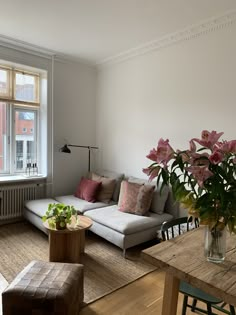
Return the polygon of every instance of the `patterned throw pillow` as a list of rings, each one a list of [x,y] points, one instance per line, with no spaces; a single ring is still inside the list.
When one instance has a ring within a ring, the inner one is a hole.
[[[97,200],[105,203],[109,203],[111,201],[114,191],[116,183],[116,180],[114,179],[103,177],[94,173],[91,174],[91,179],[98,182],[101,182],[101,184],[100,188],[96,197]]]
[[[127,181],[122,181],[121,186],[121,192],[118,205],[120,211],[134,214],[139,215],[146,215],[149,210],[151,204],[153,193],[155,188],[154,186],[138,184],[136,183],[131,183]]]
[[[99,182],[82,177],[78,186],[75,193],[75,197],[94,203],[97,199],[96,198],[97,193],[101,185],[101,182]]]

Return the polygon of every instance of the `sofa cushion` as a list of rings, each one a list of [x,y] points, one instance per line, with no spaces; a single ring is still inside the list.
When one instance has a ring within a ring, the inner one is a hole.
[[[127,181],[122,181],[121,186],[121,188],[122,194],[120,194],[119,203],[119,210],[123,212],[136,214],[137,215],[146,215],[150,207],[150,206],[152,199],[153,192],[155,187],[153,186],[134,183],[131,183]]]
[[[99,189],[101,186],[101,182],[96,181],[82,177],[77,188],[75,193],[75,197],[86,200],[86,201],[94,203],[96,200],[97,193]]]
[[[91,175],[91,179],[98,182],[101,182],[101,185],[98,191],[96,198],[97,201],[108,203],[111,201],[114,191],[116,183],[116,180],[114,179],[101,176],[95,173],[92,173]]]
[[[162,192],[160,192],[160,186],[158,186],[157,188],[156,183],[148,181],[148,180],[136,178],[137,177],[130,177],[129,176],[128,181],[132,183],[136,183],[148,185],[154,185],[155,187],[151,204],[150,209],[150,211],[158,214],[162,214],[163,213],[165,209],[165,205],[170,191],[170,187],[166,186],[162,189]]]
[[[151,228],[156,227],[158,228],[165,221],[171,220],[173,217],[172,215],[165,213],[161,215],[149,212],[149,216],[141,216],[128,213],[124,213],[118,210],[119,209],[117,205],[112,205],[114,206],[110,206],[103,208],[97,209],[86,212],[86,216],[90,217],[91,219],[100,224],[126,235],[131,234]]]
[[[54,198],[59,202],[68,205],[73,205],[77,211],[83,213],[89,210],[99,208],[108,206],[113,203],[107,204],[108,203],[98,202],[92,203],[82,199],[76,197],[72,195],[67,195],[63,196],[59,196]]]
[[[114,191],[112,196],[112,200],[116,202],[118,202],[118,201],[120,190],[121,181],[123,180],[124,176],[124,174],[122,173],[118,173],[106,170],[104,170],[98,169],[100,170],[96,170],[96,174],[100,175],[101,176],[116,180],[116,183]],[[90,173],[89,178],[91,178],[91,174]]]
[[[40,199],[28,201],[25,202],[25,207],[33,213],[40,217],[44,216],[48,208],[48,205],[51,203],[59,203],[54,199],[50,198],[46,198],[44,199]]]

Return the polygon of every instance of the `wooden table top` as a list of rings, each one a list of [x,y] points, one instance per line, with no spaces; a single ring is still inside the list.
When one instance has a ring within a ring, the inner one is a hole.
[[[72,220],[71,224],[67,224],[67,228],[63,230],[57,230],[55,227],[54,229],[50,227],[47,220],[43,223],[46,229],[58,233],[71,233],[75,231],[83,230],[88,229],[92,226],[93,222],[90,218],[87,217],[82,215],[78,215],[77,218],[77,223],[75,216],[72,216]]]
[[[166,272],[170,273],[181,280],[183,280],[225,301],[225,302],[236,306],[236,236],[227,234],[227,244],[226,257],[224,262],[219,264],[208,262],[204,254],[204,236],[205,234],[204,227],[200,227],[168,241],[166,241],[147,249],[142,252],[143,258],[154,265],[166,269]]]

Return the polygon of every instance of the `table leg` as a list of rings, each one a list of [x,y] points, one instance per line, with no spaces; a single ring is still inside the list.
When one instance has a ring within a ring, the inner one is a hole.
[[[80,252],[83,253],[84,253],[85,245],[85,230],[80,230]]]
[[[49,231],[49,261],[52,262],[59,262],[64,261],[66,253],[65,251],[66,249],[66,234],[59,234],[52,232],[54,231]]]
[[[80,262],[81,244],[81,230],[80,232],[79,230],[72,233],[67,234],[67,258],[68,262],[74,263],[78,263]]]
[[[178,298],[180,280],[172,275],[168,273],[166,273],[165,280],[164,294],[163,298],[162,311],[162,315],[176,315]]]

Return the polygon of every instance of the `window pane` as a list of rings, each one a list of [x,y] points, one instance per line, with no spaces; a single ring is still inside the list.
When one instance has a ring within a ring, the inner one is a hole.
[[[0,68],[0,96],[6,97],[10,97],[10,85],[9,70]]]
[[[37,76],[16,72],[15,77],[15,98],[16,100],[32,102],[38,102],[38,92],[37,94],[38,88],[38,78]]]
[[[22,169],[23,167],[23,142],[22,140],[18,140],[17,142],[16,140],[16,168],[18,169]]]
[[[7,163],[8,163],[9,160],[8,155],[7,134],[7,106],[5,103],[1,103],[0,101],[0,172],[6,172],[8,167]]]
[[[15,150],[16,154],[16,171],[25,171],[26,167],[28,163],[37,163],[36,147],[36,143],[35,134],[30,130],[36,130],[36,111],[16,110],[15,113],[15,134],[16,140],[15,138],[16,148]]]

